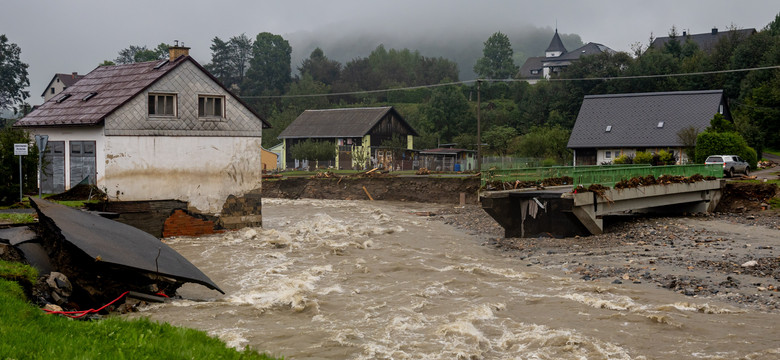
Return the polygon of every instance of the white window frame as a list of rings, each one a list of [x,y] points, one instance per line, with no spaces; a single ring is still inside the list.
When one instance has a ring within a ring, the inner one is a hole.
[[[173,93],[149,93],[147,97],[147,113],[149,117],[163,117],[165,118],[176,117],[178,112],[178,107],[177,94]],[[162,113],[158,112],[158,107],[160,103],[161,96],[163,99],[163,108]],[[168,106],[170,100],[172,113],[166,113],[165,110]],[[148,101],[154,96],[154,101]]]
[[[211,95],[200,94],[198,97],[198,117],[203,118],[220,119],[225,118],[225,110],[226,105],[225,96],[221,95]],[[219,114],[215,114],[215,109],[219,109]],[[203,110],[201,107],[201,101],[203,101]],[[216,103],[218,99],[219,104],[217,107]],[[209,100],[211,100],[211,104],[209,104]]]

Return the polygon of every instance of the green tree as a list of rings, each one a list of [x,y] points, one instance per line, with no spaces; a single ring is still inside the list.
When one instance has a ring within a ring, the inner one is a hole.
[[[423,110],[424,114],[433,125],[441,141],[446,142],[450,140],[455,136],[467,132],[476,134],[476,120],[472,121],[473,114],[467,100],[458,86],[445,86],[437,88],[433,92],[431,98]]]
[[[252,57],[249,62],[249,67],[245,78],[242,85],[242,95],[256,96],[263,95],[282,95],[291,81],[291,54],[292,50],[288,41],[281,36],[266,32],[257,35],[252,48]]]
[[[301,76],[308,75],[314,80],[322,83],[326,85],[332,85],[339,77],[341,70],[341,64],[337,61],[328,59],[324,54],[324,52],[319,47],[313,50],[308,59],[303,60],[298,70]]]
[[[9,43],[8,38],[3,33],[0,37],[0,110],[13,110],[15,114],[19,109],[18,104],[23,105],[24,101],[29,97],[29,92],[23,89],[30,85],[27,69],[28,65],[20,60],[21,50],[17,44]]]
[[[310,169],[314,167],[313,162],[325,161],[329,161],[334,159],[336,155],[336,147],[332,141],[323,140],[315,141],[311,139],[308,139],[293,146],[292,145],[291,152],[292,157],[299,160],[308,160]]]
[[[208,70],[228,88],[238,88],[243,81],[252,53],[252,40],[244,34],[232,37],[228,41],[224,41],[218,37],[213,38],[211,47],[212,55],[211,62],[204,67]]]
[[[494,126],[483,133],[482,140],[487,143],[490,149],[491,150],[500,156],[508,155],[509,150],[509,146],[511,142],[518,134],[515,128],[507,126]]]
[[[169,55],[168,50],[170,46],[164,43],[161,43],[153,49],[148,49],[147,46],[139,46],[131,45],[127,48],[121,49],[118,53],[118,57],[113,61],[117,64],[129,64],[133,63],[167,59]]]
[[[556,126],[552,127],[535,127],[527,134],[523,135],[519,145],[520,156],[539,158],[550,158],[554,159],[559,163],[567,163],[571,158],[571,152],[567,148],[568,140],[572,131]]]
[[[496,32],[487,39],[484,44],[483,57],[478,59],[474,67],[474,72],[483,77],[490,79],[507,79],[513,77],[519,70],[518,66],[513,63],[513,52],[508,36],[500,32]]]
[[[0,180],[0,205],[8,205],[19,201],[19,157],[14,155],[14,143],[30,143],[30,135],[25,131],[21,129],[11,127],[10,123],[5,123],[0,131]],[[23,191],[27,193],[33,192],[37,192],[37,173],[38,151],[33,143],[29,148],[28,156],[22,156],[22,175]]]

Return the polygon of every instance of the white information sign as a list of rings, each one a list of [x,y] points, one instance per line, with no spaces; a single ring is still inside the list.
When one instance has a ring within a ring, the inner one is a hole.
[[[14,144],[14,155],[17,156],[27,156],[28,154],[28,144]]]

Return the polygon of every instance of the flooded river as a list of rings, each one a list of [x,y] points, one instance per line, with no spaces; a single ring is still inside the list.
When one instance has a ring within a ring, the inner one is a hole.
[[[215,236],[165,240],[225,290],[226,296],[197,285],[186,285],[178,292],[186,299],[150,306],[130,317],[144,316],[178,325],[201,329],[235,347],[248,346],[291,359],[643,359],[696,358],[705,359],[780,358],[780,314],[759,313],[686,296],[644,284],[613,285],[605,282],[587,282],[563,275],[562,269],[541,269],[484,244],[483,238],[413,213],[419,211],[435,211],[437,205],[355,201],[265,199],[263,208],[264,228],[248,229]]]

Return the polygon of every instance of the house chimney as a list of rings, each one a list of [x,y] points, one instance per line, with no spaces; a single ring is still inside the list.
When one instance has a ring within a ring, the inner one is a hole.
[[[182,42],[182,46],[179,46],[179,44],[178,40],[174,40],[174,45],[169,47],[169,61],[175,61],[178,57],[183,56],[188,56],[189,54],[189,47],[184,47]]]
[[[718,29],[717,27],[713,27],[712,30],[712,35],[717,35],[718,33]]]
[[[78,74],[77,72],[72,72],[72,78],[75,79]]]

